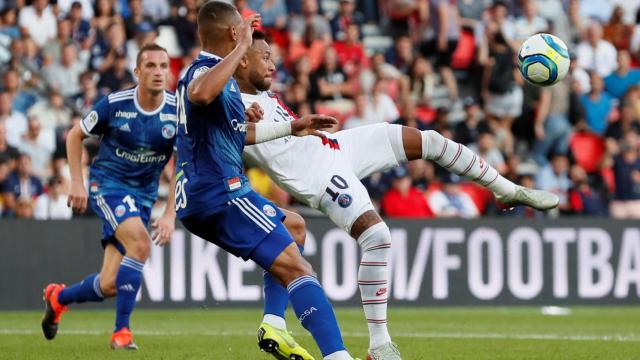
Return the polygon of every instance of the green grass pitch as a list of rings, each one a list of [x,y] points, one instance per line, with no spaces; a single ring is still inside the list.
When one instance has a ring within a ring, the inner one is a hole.
[[[574,307],[570,316],[543,316],[538,308],[488,308],[436,308],[390,309],[389,327],[405,359],[640,359],[640,307]],[[141,349],[137,352],[114,352],[107,349],[113,320],[113,311],[82,311],[77,307],[64,316],[58,336],[53,342],[45,340],[40,331],[40,312],[0,312],[0,359],[260,359],[272,359],[258,350],[255,334],[261,314],[260,309],[215,310],[211,309],[150,311],[141,309],[134,313],[132,322],[135,339]],[[354,356],[365,358],[368,341],[367,330],[361,309],[338,309],[337,312],[347,346]],[[297,340],[319,359],[320,355],[311,338],[295,321],[293,314],[288,313],[289,326]]]

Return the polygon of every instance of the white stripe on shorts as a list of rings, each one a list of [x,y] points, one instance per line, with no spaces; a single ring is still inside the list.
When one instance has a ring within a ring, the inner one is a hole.
[[[268,217],[253,204],[246,198],[242,198],[239,200],[243,201],[249,206],[254,209],[254,211],[258,213],[263,219],[267,221],[267,222],[271,227],[275,228],[276,226]]]
[[[108,222],[109,222],[114,231],[118,228],[118,224],[113,214],[101,195],[97,195],[96,198],[97,205],[99,206]]]
[[[249,218],[257,225],[265,231],[266,233],[270,233],[272,229],[268,227],[258,219],[250,212],[244,207],[245,206],[236,200],[238,199],[233,199],[232,202],[235,205]]]

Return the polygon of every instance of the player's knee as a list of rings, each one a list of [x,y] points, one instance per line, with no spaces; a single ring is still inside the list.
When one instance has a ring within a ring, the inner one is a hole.
[[[126,246],[127,250],[127,256],[135,259],[139,261],[144,262],[148,259],[151,249],[151,242],[146,232],[143,234],[139,234],[134,238],[131,239]]]
[[[287,217],[287,230],[289,231],[297,245],[301,246],[305,246],[306,234],[306,224],[304,218],[298,214],[289,214]]]
[[[440,151],[437,151],[443,147],[446,140],[443,136],[436,131],[432,130],[425,131],[421,131],[422,141],[422,158],[428,159],[432,159]]]
[[[278,270],[276,275],[285,286],[293,281],[298,278],[307,275],[314,275],[313,269],[309,263],[301,257],[299,261],[292,262],[288,262],[280,266]]]
[[[116,281],[115,276],[109,276],[105,274],[104,277],[101,273],[100,278],[100,289],[104,298],[108,298],[113,297],[116,295]]]
[[[391,237],[390,230],[384,222],[380,222],[371,226],[360,235],[357,240],[359,245],[364,252],[377,251],[388,251],[391,246]]]

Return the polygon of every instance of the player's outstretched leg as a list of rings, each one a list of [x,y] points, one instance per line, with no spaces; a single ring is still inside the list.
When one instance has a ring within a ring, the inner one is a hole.
[[[262,350],[270,353],[278,359],[283,359],[288,360],[296,356],[302,359],[313,359],[306,349],[299,345],[287,330],[285,318],[285,313],[289,298],[288,292],[276,278],[265,270],[263,274],[264,281],[263,285],[264,293],[264,313],[263,320],[258,330],[258,345]],[[283,223],[294,239],[301,253],[303,253],[303,248],[306,235],[306,228],[304,220],[300,215],[283,209],[280,209],[285,213],[286,217]]]
[[[42,328],[45,338],[51,340],[56,336],[59,324],[62,314],[68,310],[68,306],[73,303],[96,302],[100,302],[109,297],[115,296],[115,278],[122,256],[118,250],[112,244],[108,244],[105,249],[104,258],[102,268],[99,274],[91,274],[81,281],[68,287],[63,284],[48,284],[44,291],[45,310],[45,314],[42,320]]]
[[[314,276],[310,264],[303,259],[296,245],[292,243],[280,253],[270,267],[269,271],[287,286],[289,297],[296,315],[301,323],[312,335],[326,360],[352,360],[345,348],[335,314],[330,303],[318,281]]]
[[[526,188],[515,184],[500,175],[497,170],[485,162],[479,155],[475,154],[467,147],[446,138],[435,131],[420,131],[414,128],[402,127],[402,140],[407,160],[424,159],[433,161],[459,176],[467,178],[492,191],[496,196],[497,200],[508,206],[525,205],[540,210],[547,210],[557,207],[559,199],[555,194],[545,191]],[[394,136],[390,136],[394,142]]]
[[[151,240],[147,231],[140,218],[141,217],[130,217],[120,224],[116,231],[116,237],[124,246],[126,250],[126,254],[123,258],[118,270],[116,278],[116,319],[114,332],[113,332],[110,345],[112,349],[116,349],[137,350],[137,346],[133,340],[133,336],[130,330],[130,318],[135,306],[136,297],[141,285],[144,265],[149,256]]]

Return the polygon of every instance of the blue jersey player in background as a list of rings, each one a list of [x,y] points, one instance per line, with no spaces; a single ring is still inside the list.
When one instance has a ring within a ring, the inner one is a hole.
[[[80,282],[68,287],[61,284],[49,284],[45,290],[46,311],[41,325],[46,339],[53,339],[56,335],[61,315],[67,310],[68,304],[90,301],[98,302],[108,297],[116,296],[116,322],[111,341],[111,348],[137,349],[129,329],[129,321],[141,283],[143,267],[149,255],[152,240],[159,245],[163,245],[169,241],[175,227],[175,208],[168,205],[164,214],[152,225],[157,229],[151,238],[147,230],[150,214],[157,195],[159,179],[173,153],[177,124],[175,95],[165,90],[169,72],[169,58],[165,49],[155,44],[142,46],[138,54],[135,73],[140,83],[133,89],[115,92],[98,102],[90,113],[68,135],[67,148],[71,177],[69,204],[76,212],[84,212],[88,204],[103,221],[103,234],[104,260],[100,273],[90,275]],[[98,154],[90,169],[88,195],[81,169],[82,140],[88,136],[101,136],[101,141]],[[171,192],[169,203],[173,203],[173,192]]]
[[[252,42],[253,24],[260,19],[257,14],[244,20],[233,6],[219,1],[211,1],[202,6],[198,15],[198,27],[203,50],[178,84],[178,112],[179,122],[177,143],[176,214],[189,231],[239,257],[252,260],[269,272],[285,286],[297,317],[314,338],[325,359],[352,359],[345,348],[334,312],[309,263],[303,259],[296,245],[282,223],[283,213],[274,205],[253,191],[243,173],[241,155],[245,144],[258,143],[290,135],[321,135],[315,129],[326,128],[336,120],[319,114],[290,122],[268,123],[247,123],[239,88],[232,76]],[[276,349],[266,346],[262,347],[278,358],[285,358]],[[297,354],[294,359],[313,359],[309,354]]]

